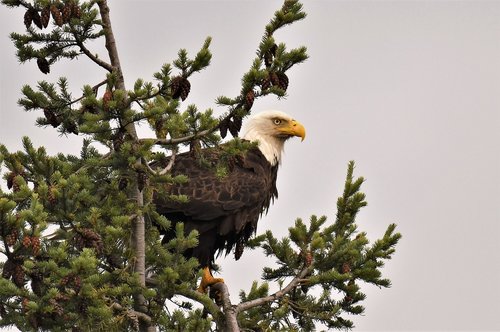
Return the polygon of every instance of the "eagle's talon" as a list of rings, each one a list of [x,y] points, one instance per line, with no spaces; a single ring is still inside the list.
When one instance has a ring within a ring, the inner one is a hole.
[[[207,294],[208,290],[208,287],[212,286],[220,282],[224,283],[224,279],[220,278],[214,278],[211,273],[210,269],[206,266],[203,270],[203,273],[200,285],[197,290],[199,292],[205,294]]]

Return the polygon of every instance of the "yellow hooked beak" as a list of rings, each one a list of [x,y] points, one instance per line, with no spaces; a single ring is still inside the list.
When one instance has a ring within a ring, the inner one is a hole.
[[[303,141],[304,140],[306,135],[305,131],[305,127],[299,122],[295,120],[291,120],[278,129],[282,134],[290,136],[294,136],[301,137],[301,141]]]

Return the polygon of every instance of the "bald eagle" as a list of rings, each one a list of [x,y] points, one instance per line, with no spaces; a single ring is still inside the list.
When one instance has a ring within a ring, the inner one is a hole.
[[[199,291],[206,292],[207,287],[223,280],[211,276],[210,268],[217,255],[223,252],[227,254],[234,250],[236,260],[241,257],[245,245],[251,235],[255,233],[260,215],[268,210],[271,203],[279,195],[276,186],[277,172],[280,164],[285,141],[294,136],[305,138],[305,127],[285,113],[278,111],[264,111],[250,118],[241,142],[245,142],[249,145],[244,153],[228,158],[224,151],[225,145],[214,148],[201,150],[198,155],[189,152],[177,155],[172,170],[172,175],[185,174],[188,179],[187,183],[172,185],[168,190],[169,194],[187,196],[188,202],[181,202],[157,195],[155,202],[157,211],[173,223],[183,222],[185,234],[197,229],[199,236],[199,245],[185,253],[189,257],[196,257],[204,271]],[[219,174],[214,169],[224,156],[226,165],[223,174]],[[175,227],[165,233],[164,242],[174,237]]]

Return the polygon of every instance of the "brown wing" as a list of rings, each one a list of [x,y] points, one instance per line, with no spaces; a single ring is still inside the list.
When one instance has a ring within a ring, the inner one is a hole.
[[[276,192],[270,165],[258,149],[252,149],[242,157],[230,162],[228,175],[218,176],[211,162],[206,163],[207,155],[204,163],[190,154],[178,155],[172,173],[173,175],[184,174],[189,178],[187,183],[171,186],[168,191],[174,195],[186,195],[189,199],[188,203],[182,203],[163,197],[158,197],[155,202],[158,212],[165,215],[174,214],[181,214],[191,220],[208,221],[232,214],[244,207],[254,207],[259,206],[266,209],[270,203],[264,204],[274,195],[269,192]]]

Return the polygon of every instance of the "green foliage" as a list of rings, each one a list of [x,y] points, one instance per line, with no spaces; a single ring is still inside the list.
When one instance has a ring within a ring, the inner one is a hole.
[[[289,236],[278,241],[269,230],[263,235],[255,238],[251,243],[252,247],[261,246],[266,255],[276,259],[277,268],[265,267],[263,271],[263,279],[267,281],[277,281],[281,289],[286,280],[296,277],[303,270],[308,271],[307,276],[301,280],[298,286],[282,297],[239,314],[240,325],[252,330],[295,331],[312,330],[318,322],[332,329],[351,328],[354,324],[344,316],[349,315],[359,315],[365,311],[361,303],[366,297],[360,290],[360,283],[374,284],[379,287],[390,287],[390,281],[382,277],[381,269],[384,265],[384,261],[390,259],[401,236],[395,232],[395,224],[389,225],[383,237],[370,244],[364,232],[358,232],[355,218],[362,207],[366,206],[365,195],[359,191],[364,178],[353,179],[354,163],[350,161],[343,194],[337,201],[337,213],[335,221],[328,226],[326,216],[321,217],[311,216],[308,226],[301,219],[297,219],[294,226],[289,228]],[[249,293],[241,292],[240,297],[243,303],[260,297],[268,296],[268,283],[258,286],[255,282]]]

